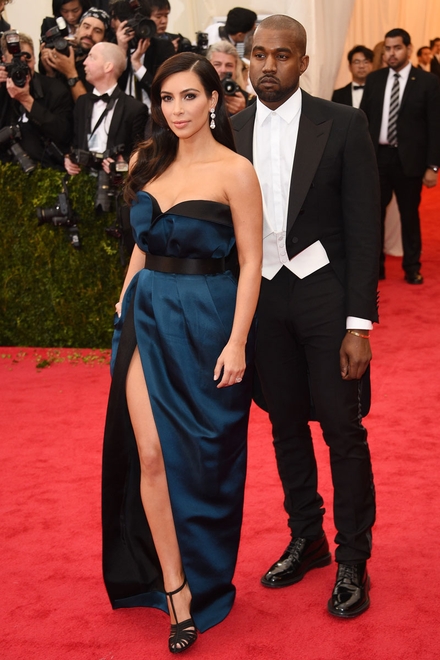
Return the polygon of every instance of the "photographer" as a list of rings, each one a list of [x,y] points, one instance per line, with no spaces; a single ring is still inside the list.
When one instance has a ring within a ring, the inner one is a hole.
[[[32,160],[39,162],[44,166],[62,168],[62,155],[69,148],[72,136],[73,118],[72,114],[73,104],[69,93],[60,81],[46,78],[35,71],[35,58],[32,38],[22,33],[10,32],[4,34],[1,39],[1,48],[4,65],[0,67],[0,129],[9,126],[18,127],[21,135],[20,144]],[[18,54],[12,55],[8,48],[8,41],[12,42],[11,36],[17,46]],[[6,161],[11,159],[4,148],[8,144],[1,146],[1,159]]]
[[[175,52],[181,52],[191,50],[191,42],[186,38],[179,34],[172,34],[167,31],[168,19],[171,9],[170,3],[166,0],[151,0],[151,13],[150,18],[156,23],[157,38],[161,39],[165,39],[172,42]]]
[[[90,7],[90,0],[53,0],[52,4],[53,16],[44,17],[41,27],[41,37],[43,38],[48,30],[56,25],[56,19],[60,17],[64,19],[68,29],[68,36],[73,37],[75,34],[81,17]]]
[[[225,101],[227,109],[230,115],[234,115],[242,110],[256,99],[243,89],[245,85],[242,79],[241,74],[243,64],[235,47],[227,41],[223,40],[210,46],[207,54],[207,58],[216,70],[223,84],[225,92]]]
[[[175,54],[174,46],[170,41],[157,38],[155,23],[150,19],[151,7],[147,0],[110,0],[109,7],[111,18],[111,25],[115,33],[115,38],[118,44],[127,55],[127,66],[118,83],[125,92],[141,101],[150,107],[150,100],[149,95],[153,78],[160,65],[168,58]],[[137,25],[139,29],[133,29],[133,24]],[[143,34],[147,38],[142,38]]]
[[[75,36],[75,46],[69,46],[66,53],[60,51],[50,43],[44,43],[40,55],[40,61],[45,70],[47,76],[54,77],[60,77],[70,89],[74,101],[92,89],[91,85],[87,82],[84,69],[84,62],[93,46],[105,40],[106,32],[110,25],[110,16],[104,11],[92,6],[81,18]]]
[[[73,154],[65,157],[65,168],[69,174],[76,175],[81,169],[80,165],[74,161],[79,159],[74,155],[80,150],[91,156],[88,161],[99,160],[100,155],[113,150],[122,144],[122,151],[113,158],[106,158],[93,167],[109,171],[110,163],[116,160],[128,162],[132,150],[143,137],[145,126],[148,116],[148,110],[143,104],[125,94],[117,85],[117,81],[125,67],[125,57],[123,51],[115,44],[105,42],[94,45],[84,63],[87,80],[94,88],[92,93],[88,93],[79,98],[74,111],[74,129]]]

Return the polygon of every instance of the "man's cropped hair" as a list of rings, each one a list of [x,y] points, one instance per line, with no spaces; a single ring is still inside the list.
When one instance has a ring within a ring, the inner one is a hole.
[[[421,46],[417,51],[416,56],[421,58],[423,50],[427,49],[428,50],[430,51],[431,50],[429,46]]]
[[[166,10],[171,11],[171,7],[169,1],[167,0],[150,0],[150,3],[152,10],[153,8],[160,11]]]
[[[394,38],[401,37],[404,45],[408,47],[411,43],[411,38],[408,32],[405,30],[401,28],[396,28],[389,31],[385,34],[385,39],[388,38]]]
[[[257,14],[251,10],[239,7],[235,7],[228,12],[225,26],[226,32],[230,35],[234,35],[240,33],[246,33],[253,29],[257,19]]]
[[[374,55],[373,51],[365,46],[361,45],[356,46],[350,50],[347,56],[348,62],[351,64],[353,57],[356,53],[362,53],[366,59],[370,62],[372,62],[374,57]]]
[[[70,0],[52,0],[52,12],[54,17],[58,17],[61,16],[61,10],[64,5],[72,1]],[[90,9],[91,5],[91,0],[79,0],[82,9],[82,13]]]

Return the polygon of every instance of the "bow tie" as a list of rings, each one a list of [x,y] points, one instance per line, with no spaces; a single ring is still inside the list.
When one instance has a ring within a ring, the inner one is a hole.
[[[359,90],[360,89],[364,89],[365,85],[353,85],[352,87],[353,91]]]
[[[110,99],[109,95],[106,93],[102,95],[100,95],[92,94],[91,97],[92,102],[94,103],[98,101],[103,101],[106,103],[108,103]]]

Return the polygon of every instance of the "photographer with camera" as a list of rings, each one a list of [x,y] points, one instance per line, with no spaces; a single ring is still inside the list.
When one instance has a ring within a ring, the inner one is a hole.
[[[47,34],[43,36],[43,45],[40,55],[40,61],[45,70],[47,76],[54,77],[60,77],[70,90],[74,101],[93,88],[87,81],[84,69],[84,62],[93,46],[104,41],[110,24],[110,17],[106,12],[96,7],[92,7],[82,15],[75,36],[75,45],[71,46],[69,42],[59,44],[58,39],[67,42],[61,31],[59,35]]]
[[[250,95],[244,88],[245,84],[241,73],[243,66],[242,62],[235,47],[226,40],[222,40],[211,45],[208,51],[207,58],[216,70],[221,80],[225,95],[225,102],[229,115],[234,115],[242,110],[255,100],[255,97]]]
[[[175,54],[174,46],[170,41],[157,38],[156,33],[156,24],[150,19],[151,7],[147,0],[110,0],[109,7],[112,28],[115,32],[115,38],[118,44],[127,55],[127,66],[118,82],[119,86],[128,94],[135,97],[149,107],[151,105],[149,95],[153,78],[160,65],[167,59]]]
[[[180,34],[174,34],[167,32],[168,19],[171,9],[170,4],[168,0],[151,0],[151,13],[150,18],[156,23],[157,38],[161,39],[165,39],[172,42],[175,52],[185,52],[193,50],[190,40]]]
[[[48,16],[44,18],[41,27],[41,39],[45,36],[47,31],[57,25],[56,18],[61,18],[65,21],[68,33],[67,37],[73,37],[75,34],[81,17],[91,6],[90,0],[52,0],[52,6],[53,16]]]
[[[74,131],[73,148],[70,154],[64,158],[65,168],[70,175],[76,175],[84,167],[97,176],[97,194],[95,200],[95,206],[98,210],[109,211],[111,206],[111,197],[116,197],[118,192],[117,188],[122,182],[121,170],[125,169],[131,153],[138,142],[142,140],[148,115],[148,110],[145,105],[124,93],[118,86],[117,82],[126,65],[125,53],[115,44],[104,42],[94,45],[84,63],[87,81],[94,87],[93,92],[85,94],[78,99],[74,111]]]
[[[32,171],[31,167],[18,157],[15,142],[33,160],[45,166],[63,169],[63,155],[69,148],[72,139],[73,117],[73,103],[69,93],[60,81],[46,78],[35,71],[35,59],[33,43],[30,36],[10,30],[1,37],[1,48],[3,63],[0,67],[0,130],[0,150],[0,158],[4,161],[11,161],[11,150],[13,160],[18,160],[25,171]]]

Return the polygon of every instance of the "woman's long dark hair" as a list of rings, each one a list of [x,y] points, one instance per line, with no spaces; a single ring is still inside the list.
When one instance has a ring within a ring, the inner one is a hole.
[[[124,195],[125,201],[130,204],[136,198],[136,193],[144,187],[147,182],[158,177],[163,174],[176,158],[179,139],[169,128],[161,108],[161,92],[164,81],[169,77],[174,74],[186,71],[195,71],[209,99],[213,91],[218,91],[218,100],[215,110],[215,127],[212,131],[213,137],[220,143],[232,150],[236,151],[231,127],[225,104],[223,89],[217,72],[206,58],[193,53],[186,52],[172,56],[163,63],[158,70],[152,84],[151,93],[152,136],[148,141],[141,143],[136,151],[137,161],[127,177]]]

